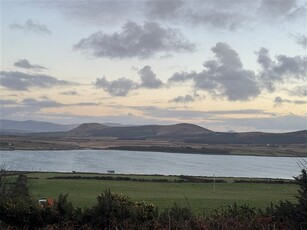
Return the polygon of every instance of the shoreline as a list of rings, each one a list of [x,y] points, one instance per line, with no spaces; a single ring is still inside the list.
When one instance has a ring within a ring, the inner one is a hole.
[[[151,152],[169,153],[182,154],[187,154],[194,155],[192,154],[205,155],[228,156],[242,156],[265,157],[290,157],[307,158],[307,154],[297,153],[287,153],[271,152],[271,153],[246,149],[242,152],[238,151],[225,151],[221,152],[218,148],[213,150],[209,149],[205,152],[201,150],[195,149],[191,151],[184,149],[165,149],[161,148],[160,150],[150,147],[141,148],[138,146],[123,146],[118,146],[116,147],[110,147],[104,148],[90,147],[68,148],[35,148],[37,147],[29,148],[16,148],[18,149],[13,148],[9,149],[5,148],[0,148],[0,152],[5,151],[12,151],[10,152],[19,151],[50,151],[54,152],[59,151],[71,151],[94,150],[98,150],[105,151],[109,150],[116,151],[122,151]]]
[[[82,175],[89,175],[96,176],[94,175],[109,177],[115,177],[115,178],[119,176],[130,177],[156,177],[169,178],[171,179],[175,177],[182,177],[180,176],[193,178],[212,179],[216,179],[237,180],[235,179],[246,180],[259,181],[268,180],[289,181],[294,181],[293,177],[292,179],[284,178],[280,178],[258,177],[243,177],[237,176],[239,177],[231,176],[210,176],[200,175],[196,176],[188,175],[181,175],[153,174],[144,174],[126,173],[128,174],[122,173],[117,173],[95,172],[79,172],[70,171],[72,172],[65,171],[61,172],[57,171],[26,171],[22,170],[20,171],[14,170],[5,171],[7,176],[12,176],[20,174],[54,174],[71,175],[75,176]],[[60,179],[62,178],[57,178]]]
[[[270,145],[248,144],[209,144],[189,143],[182,141],[158,140],[153,139],[139,140],[122,140],[106,138],[67,138],[63,139],[47,138],[13,137],[0,137],[0,151],[54,151],[87,150],[113,150],[132,151],[155,152],[175,153],[192,154],[219,155],[257,156],[282,157],[307,157],[307,144]]]

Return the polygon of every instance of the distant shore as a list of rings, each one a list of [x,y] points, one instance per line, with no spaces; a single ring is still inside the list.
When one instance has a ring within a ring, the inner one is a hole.
[[[151,152],[159,152],[172,153],[193,154],[216,155],[223,155],[246,156],[251,156],[274,157],[307,157],[307,154],[293,153],[286,153],[274,152],[270,151],[270,152],[250,150],[246,149],[241,152],[239,150],[235,151],[231,151],[223,149],[196,149],[184,147],[182,148],[172,148],[152,146],[122,146],[103,148],[80,147],[76,148],[61,148],[57,147],[53,148],[45,148],[37,147],[33,146],[32,148],[26,147],[28,148],[17,147],[19,148],[0,148],[0,151],[63,151],[68,150],[66,151],[77,150],[103,150],[101,151],[110,150],[132,151]]]

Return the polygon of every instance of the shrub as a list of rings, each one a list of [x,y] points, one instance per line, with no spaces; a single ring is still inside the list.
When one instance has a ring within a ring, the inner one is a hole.
[[[60,222],[68,220],[70,220],[74,219],[75,211],[74,213],[74,208],[71,202],[67,202],[69,201],[67,200],[68,194],[64,195],[60,194],[56,203],[55,201],[55,206],[58,213],[58,217]]]
[[[127,224],[138,225],[147,225],[152,220],[158,216],[158,212],[156,208],[152,205],[148,205],[144,203],[137,203],[132,201],[129,197],[119,194],[114,193],[109,190],[106,190],[97,198],[98,204],[89,209],[90,208],[85,209],[83,215],[82,220],[82,224],[89,224],[94,227],[102,229],[106,228],[110,228],[115,229],[118,225],[120,229]]]
[[[167,228],[172,228],[177,229],[177,227],[179,227],[185,229],[190,229],[188,226],[196,219],[191,209],[187,207],[181,207],[174,203],[174,204],[171,208],[167,208],[160,214],[159,221],[162,225],[167,226],[169,227]]]

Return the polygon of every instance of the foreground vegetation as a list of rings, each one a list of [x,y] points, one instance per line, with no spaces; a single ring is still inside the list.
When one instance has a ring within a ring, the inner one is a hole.
[[[69,200],[77,207],[86,207],[94,205],[98,194],[107,189],[117,193],[126,195],[138,202],[154,203],[161,210],[170,207],[175,203],[182,206],[190,206],[193,212],[197,214],[207,213],[211,213],[235,202],[238,204],[248,204],[256,208],[264,209],[272,203],[277,203],[281,200],[288,200],[294,203],[297,192],[297,185],[283,180],[271,180],[269,181],[261,179],[256,180],[246,179],[241,183],[234,182],[242,182],[243,179],[223,178],[215,178],[215,187],[213,182],[213,178],[197,177],[171,176],[163,176],[153,175],[149,176],[139,175],[117,175],[57,173],[27,173],[30,193],[33,198],[38,199],[42,197],[47,197],[56,198],[60,193],[69,194]],[[252,181],[254,183],[247,183]]]
[[[1,171],[0,178],[0,229],[116,229],[307,229],[307,175],[304,169],[300,176],[294,179],[298,186],[298,192],[296,198],[296,202],[286,201],[280,202],[276,205],[269,206],[265,209],[261,210],[248,205],[240,204],[235,203],[209,214],[197,215],[193,211],[189,206],[185,207],[175,204],[168,208],[158,209],[155,205],[143,202],[136,202],[127,196],[112,192],[108,189],[104,190],[97,198],[96,202],[91,207],[79,208],[75,208],[72,203],[67,200],[68,196],[60,194],[57,200],[49,203],[39,204],[31,198],[29,187],[29,180],[36,180],[23,175],[19,175],[14,182]],[[165,186],[167,184],[181,185],[185,183],[178,182],[174,183],[164,182]],[[195,186],[207,183],[191,183]],[[61,179],[67,181],[77,179]],[[48,180],[58,182],[58,179]],[[218,183],[219,186],[227,183]],[[140,183],[151,183],[149,182],[137,182]],[[87,181],[97,181],[95,179]],[[78,182],[82,180],[78,178]]]

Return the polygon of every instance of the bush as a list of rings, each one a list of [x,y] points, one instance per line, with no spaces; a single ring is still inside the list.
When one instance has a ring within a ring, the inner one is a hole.
[[[72,203],[67,201],[68,194],[64,195],[60,194],[56,203],[55,201],[55,206],[58,213],[58,217],[60,222],[74,219],[75,215],[75,211],[73,206]]]
[[[145,226],[149,224],[152,220],[158,216],[158,212],[156,208],[152,205],[148,205],[144,203],[137,203],[132,201],[129,197],[119,194],[114,193],[109,190],[106,190],[97,198],[98,204],[89,209],[85,209],[82,220],[82,224],[88,224],[95,228],[106,229],[104,228],[110,229],[111,227],[115,229],[118,227],[121,229],[128,224],[137,225],[141,225]]]
[[[164,210],[160,215],[159,221],[162,226],[168,226],[168,228],[175,229],[180,228],[187,229],[191,229],[191,225],[196,219],[191,209],[187,207],[181,207],[174,203],[173,207],[165,209]]]
[[[301,173],[298,177],[294,177],[296,184],[299,184],[298,195],[296,196],[298,203],[295,203],[297,204],[287,201],[281,201],[275,208],[275,217],[290,223],[289,229],[302,229],[307,229],[307,176],[306,171],[304,168]]]

